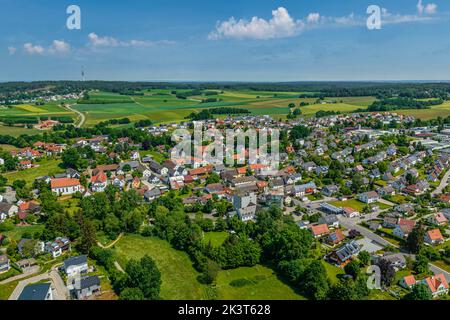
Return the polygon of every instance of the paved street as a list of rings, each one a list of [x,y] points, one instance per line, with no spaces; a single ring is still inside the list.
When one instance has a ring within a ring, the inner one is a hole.
[[[448,183],[450,176],[450,170],[448,170],[441,181],[439,186],[432,192],[431,196],[440,195],[443,191],[443,190],[448,184]]]
[[[10,277],[2,281],[0,281],[0,285],[6,284],[10,282],[15,281],[20,279],[25,278],[33,274],[37,273],[40,269],[40,267],[38,266],[33,266],[29,268],[26,268],[23,273],[12,277]]]

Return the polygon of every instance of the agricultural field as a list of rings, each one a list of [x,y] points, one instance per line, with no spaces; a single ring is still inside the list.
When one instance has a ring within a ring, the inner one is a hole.
[[[49,102],[44,105],[40,106],[32,105],[29,104],[15,105],[11,107],[0,107],[0,118],[30,117],[51,117],[66,116],[75,117],[75,114],[61,106],[59,102]]]
[[[186,118],[191,113],[205,108],[228,107],[245,108],[258,115],[271,115],[277,118],[285,118],[289,111],[288,104],[293,103],[297,106],[302,102],[307,102],[312,104],[302,108],[304,115],[311,116],[320,110],[330,110],[344,112],[351,112],[361,108],[365,108],[376,99],[372,97],[355,97],[326,99],[326,101],[336,103],[314,104],[316,99],[308,98],[302,99],[298,98],[301,92],[229,91],[207,90],[217,92],[217,95],[204,95],[190,96],[186,99],[177,98],[170,90],[147,90],[141,95],[127,96],[113,93],[99,92],[90,92],[90,98],[95,102],[103,102],[96,104],[77,104],[73,107],[87,116],[86,126],[92,126],[99,122],[114,118],[128,117],[132,121],[137,121],[143,119],[149,119],[157,123],[180,121]],[[204,98],[216,98],[217,102],[200,103]],[[190,90],[177,90],[177,93],[182,93]]]
[[[404,110],[396,110],[395,112],[399,114],[407,115],[422,119],[423,120],[427,120],[439,117],[440,116],[444,118],[450,116],[450,101],[446,101],[441,105],[432,106],[430,109],[426,109]]]

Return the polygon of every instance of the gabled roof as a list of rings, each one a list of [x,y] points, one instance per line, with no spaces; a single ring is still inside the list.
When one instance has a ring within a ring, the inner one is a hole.
[[[444,275],[445,274],[437,274],[433,276],[425,278],[425,281],[432,293],[434,293],[438,291],[440,286],[443,285],[444,288],[447,289],[449,288],[448,284]]]
[[[80,185],[80,181],[78,179],[70,178],[54,178],[56,179],[51,179],[51,188],[59,188],[75,186]]]
[[[87,263],[87,257],[84,255],[79,255],[81,256],[77,256],[66,259],[63,263],[64,264],[64,268],[67,270],[68,267],[73,266],[85,264]]]
[[[443,240],[443,237],[439,229],[432,229],[434,230],[429,230],[427,233],[429,239],[432,240]]]
[[[328,233],[329,231],[327,224],[321,224],[319,225],[311,226],[311,230],[314,236],[317,236]]]

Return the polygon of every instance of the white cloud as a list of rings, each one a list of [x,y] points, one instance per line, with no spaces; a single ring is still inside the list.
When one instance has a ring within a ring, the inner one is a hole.
[[[437,13],[437,9],[438,7],[435,3],[431,3],[424,5],[422,0],[419,0],[417,4],[417,10],[419,15],[426,14],[433,14]]]
[[[114,47],[119,45],[119,41],[117,39],[110,37],[104,36],[106,37],[101,37],[99,36],[95,33],[90,33],[88,36],[89,40],[91,45],[95,46],[99,46]]]
[[[386,8],[382,8],[382,20],[383,24],[397,24],[406,23],[421,22],[433,20],[433,18],[428,16],[416,15],[394,14],[390,13]]]
[[[294,21],[285,8],[281,7],[272,11],[272,17],[269,21],[255,16],[250,21],[243,19],[236,20],[233,16],[228,21],[218,22],[215,30],[209,34],[208,38],[211,40],[215,40],[223,38],[230,38],[243,39],[247,38],[252,39],[267,39],[289,37],[296,35],[304,29],[305,23],[300,20]]]
[[[88,35],[89,44],[94,47],[148,47],[156,45],[166,45],[173,44],[173,41],[164,40],[160,41],[140,40],[136,40],[122,41],[113,37],[105,36],[100,36],[93,32]]]
[[[287,9],[280,7],[272,12],[272,17],[269,21],[255,16],[250,21],[243,19],[236,20],[233,16],[226,21],[218,22],[215,29],[208,36],[208,40],[215,40],[228,38],[237,39],[260,39],[264,40],[278,38],[283,38],[296,36],[306,30],[321,26],[332,25],[341,25],[345,26],[349,25],[362,24],[364,20],[357,21],[353,13],[347,16],[339,17],[331,17],[323,16],[319,13],[315,12],[310,13],[303,19],[296,20],[291,17]]]
[[[319,13],[310,13],[307,18],[307,22],[314,23],[318,22],[319,21],[321,16],[320,15]]]
[[[18,50],[14,47],[10,46],[9,48],[8,46],[8,51],[9,55],[14,55],[17,51]]]
[[[70,44],[69,44],[62,40],[54,40],[51,47],[49,49],[49,53],[54,54],[66,54],[70,52],[71,48]]]
[[[43,55],[45,51],[45,50],[42,46],[38,45],[34,45],[31,43],[25,43],[24,46],[25,52],[31,55],[37,54],[39,55]]]

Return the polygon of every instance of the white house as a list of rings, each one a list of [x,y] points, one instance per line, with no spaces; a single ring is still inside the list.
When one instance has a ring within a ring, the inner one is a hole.
[[[74,277],[88,272],[88,266],[87,257],[84,255],[80,255],[82,256],[77,256],[69,258],[65,260],[64,260],[62,268],[64,270],[68,277]]]
[[[380,197],[377,192],[373,191],[369,191],[369,192],[362,193],[358,195],[358,200],[365,203],[370,204],[379,201]]]
[[[84,191],[83,187],[78,179],[70,178],[53,178],[55,179],[51,179],[51,191],[59,195],[70,195],[75,193]]]

